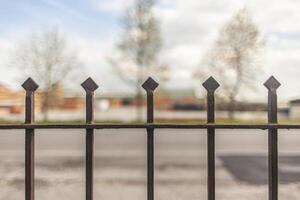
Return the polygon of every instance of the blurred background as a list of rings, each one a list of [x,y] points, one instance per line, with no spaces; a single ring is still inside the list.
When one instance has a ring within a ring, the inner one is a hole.
[[[211,75],[221,84],[216,93],[216,122],[227,123],[264,123],[267,119],[267,90],[262,84],[273,74],[282,85],[278,90],[278,118],[281,123],[300,123],[300,90],[298,86],[300,42],[299,2],[295,0],[280,1],[236,0],[219,1],[173,0],[71,0],[1,0],[0,35],[0,123],[24,123],[24,90],[20,87],[27,77],[32,77],[40,86],[35,95],[35,110],[37,123],[84,123],[85,111],[85,93],[80,84],[90,76],[99,86],[95,92],[95,121],[99,123],[140,123],[146,120],[145,93],[141,86],[149,75],[161,84],[155,91],[155,121],[174,123],[206,123],[206,91],[201,84]],[[218,130],[216,138],[216,154],[217,199],[267,199],[267,131],[255,130]],[[156,199],[206,199],[206,132],[202,130],[157,130],[155,135]],[[146,199],[146,130],[102,130],[96,132],[96,153],[95,198],[116,199]],[[84,199],[85,130],[38,130],[36,134],[36,199]],[[24,194],[24,131],[0,131],[0,166],[0,199],[21,199]],[[300,149],[298,143],[300,138],[295,131],[279,131],[279,175],[280,185],[279,196],[283,199],[296,199],[300,194]]]

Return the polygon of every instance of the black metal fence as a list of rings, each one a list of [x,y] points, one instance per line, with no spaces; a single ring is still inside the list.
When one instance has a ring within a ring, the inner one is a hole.
[[[34,93],[39,86],[30,78],[25,81],[22,86],[26,91],[25,110],[25,124],[20,124],[0,125],[0,129],[25,129],[25,200],[34,200],[34,172],[35,168],[34,159],[34,141],[35,129],[86,129],[86,200],[93,200],[94,146],[94,129],[110,129],[143,128],[147,130],[147,200],[154,200],[154,129],[207,129],[207,188],[208,200],[215,200],[215,129],[268,129],[268,153],[269,167],[268,171],[269,175],[269,200],[278,200],[278,129],[300,129],[300,125],[282,124],[277,124],[277,96],[276,91],[280,84],[272,75],[264,84],[268,91],[268,123],[262,124],[215,124],[215,107],[214,94],[219,85],[217,81],[212,77],[209,78],[202,84],[207,91],[207,124],[182,124],[162,123],[164,124],[153,123],[154,116],[153,109],[153,94],[158,85],[150,76],[142,86],[145,90],[147,94],[147,123],[139,124],[113,124],[93,123],[94,103],[94,92],[99,86],[90,78],[83,82],[82,85],[86,92],[86,124],[34,124]]]

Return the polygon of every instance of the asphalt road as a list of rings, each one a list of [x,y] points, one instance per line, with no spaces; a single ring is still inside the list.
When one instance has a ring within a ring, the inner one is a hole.
[[[217,157],[216,162],[217,167],[223,167],[238,180],[252,184],[267,184],[267,132],[263,131],[243,130],[239,131],[235,130],[220,130],[216,132],[216,153]],[[188,169],[206,168],[206,134],[205,130],[157,130],[155,133],[155,164],[156,168],[162,169],[170,167],[178,167]],[[146,134],[145,130],[130,130],[96,130],[95,145],[96,167],[142,169],[146,167]],[[47,166],[47,168],[84,166],[85,138],[84,130],[36,130],[36,153],[37,157],[36,164],[39,166]],[[284,183],[300,181],[300,147],[299,143],[300,139],[300,132],[294,131],[279,131],[279,147],[280,161],[279,170],[280,180]],[[24,134],[22,130],[16,131],[1,131],[0,138],[0,156],[2,160],[9,159],[16,159],[23,162],[24,152]]]
[[[95,143],[96,150],[100,153],[107,153],[111,152],[113,154],[120,151],[122,153],[140,153],[145,151],[146,143],[146,131],[141,129],[128,129],[126,130],[95,130]],[[266,153],[267,149],[267,131],[257,130],[216,130],[216,145],[217,153],[245,153],[249,152],[260,153]],[[155,142],[156,150],[160,154],[167,152],[169,156],[171,152],[175,152],[179,154],[188,152],[192,153],[201,152],[205,152],[206,148],[206,130],[155,130]],[[57,151],[63,154],[67,152],[80,152],[84,150],[85,134],[84,130],[36,130],[36,145],[37,151]],[[24,147],[24,131],[20,130],[0,130],[0,152],[9,151],[23,151]],[[280,152],[289,152],[300,153],[300,131],[294,130],[283,130],[279,132],[279,146]]]

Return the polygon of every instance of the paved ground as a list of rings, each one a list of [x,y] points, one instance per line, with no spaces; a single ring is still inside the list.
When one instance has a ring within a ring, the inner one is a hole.
[[[268,161],[267,156],[253,155],[228,155],[224,156],[220,156],[224,168],[229,171],[234,178],[239,181],[255,185],[262,185],[268,183],[268,164],[267,166]],[[291,156],[283,155],[285,156],[280,156],[278,173],[279,177],[279,182],[283,184],[296,183],[300,182],[300,155],[295,155]]]
[[[165,130],[156,132],[155,141],[155,165],[156,197],[163,200],[206,199],[206,140],[205,131],[193,130]],[[96,138],[96,160],[95,183],[95,199],[105,199],[116,200],[123,199],[138,200],[146,198],[146,137],[144,130],[110,131],[97,131]],[[217,199],[225,200],[230,199],[267,199],[266,173],[267,137],[265,131],[218,131],[216,139],[217,158],[216,162],[217,194]],[[84,199],[84,131],[72,130],[53,130],[51,131],[38,131],[36,135],[36,199],[50,200],[55,199]],[[23,199],[24,191],[24,135],[22,131],[14,132],[7,131],[0,134],[0,157],[1,161],[0,170],[1,177],[0,182],[0,199],[12,200],[17,199]],[[300,196],[300,152],[299,143],[300,135],[295,131],[281,131],[279,141],[280,163],[279,167],[280,183],[280,199],[297,200]]]

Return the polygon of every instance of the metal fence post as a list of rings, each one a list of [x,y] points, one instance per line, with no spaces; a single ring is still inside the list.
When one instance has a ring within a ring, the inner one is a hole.
[[[94,158],[94,129],[89,128],[91,129],[86,129],[86,200],[93,200],[93,184]],[[88,78],[80,85],[85,89],[86,93],[86,122],[87,124],[91,124],[93,123],[94,115],[94,92],[98,87],[98,85],[90,78]]]
[[[26,129],[25,132],[25,199],[28,200],[34,200],[34,167],[35,169],[34,162],[34,129]],[[34,121],[34,92],[38,87],[38,85],[30,78],[28,78],[22,85],[26,92],[25,103],[25,124],[32,124]]]
[[[154,129],[152,128],[147,128],[147,200],[154,200]],[[146,90],[147,94],[147,123],[153,123],[154,116],[153,115],[153,93],[159,84],[150,77],[143,83],[142,87]]]
[[[269,171],[268,169],[269,177],[269,200],[277,200],[278,198],[278,132],[277,128],[269,128],[268,131],[268,153]],[[280,84],[272,75],[264,84],[265,86],[268,90],[268,123],[277,123],[277,96],[276,91]]]
[[[165,129],[207,129],[207,184],[208,200],[215,200],[215,129],[268,129],[268,156],[269,166],[268,170],[269,180],[269,200],[278,200],[278,129],[300,129],[300,124],[278,124],[277,113],[277,90],[280,84],[272,75],[264,84],[268,91],[268,124],[215,124],[215,91],[221,85],[212,77],[208,78],[202,85],[207,91],[207,124],[168,124],[170,123],[158,124],[154,124],[154,107],[153,98],[154,90],[158,87],[158,83],[150,77],[141,85],[147,91],[147,123],[139,124],[110,124],[100,123],[102,124],[93,123],[94,115],[94,91],[99,87],[90,77],[80,85],[86,90],[86,124],[34,124],[34,94],[39,86],[29,77],[22,85],[26,92],[25,105],[25,124],[4,124],[0,125],[0,130],[9,129],[25,129],[25,200],[34,200],[35,191],[34,176],[35,164],[34,162],[35,156],[34,152],[35,148],[34,143],[35,129],[86,129],[86,200],[93,200],[93,183],[94,161],[94,129],[106,129],[147,128],[147,200],[154,200],[154,128]]]
[[[207,190],[208,200],[215,200],[215,128],[208,128],[207,131]],[[215,90],[219,87],[219,83],[212,77],[209,77],[202,85],[207,91],[207,123],[214,123],[215,121],[215,103],[214,94]]]

